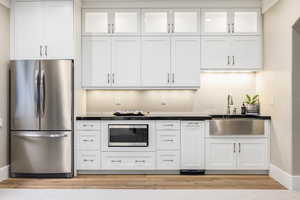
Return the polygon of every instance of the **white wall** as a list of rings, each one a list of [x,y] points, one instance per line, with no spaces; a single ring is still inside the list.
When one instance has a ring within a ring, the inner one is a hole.
[[[262,111],[272,116],[271,162],[278,167],[290,174],[294,174],[293,170],[292,147],[292,138],[293,134],[292,125],[292,26],[300,15],[300,0],[281,0],[281,1],[265,13],[263,21],[264,27],[264,71],[258,74],[257,88],[262,100]]]
[[[225,113],[226,109],[226,100],[228,94],[232,94],[234,98],[234,102],[239,109],[243,101],[245,94],[255,94],[256,88],[256,77],[255,73],[201,73],[201,87],[198,91],[184,90],[176,90],[174,91],[170,90],[134,91],[114,91],[96,90],[87,92],[87,111],[89,114],[114,111],[119,110],[141,110],[153,112],[189,112],[212,113]],[[161,105],[165,103],[167,105]]]
[[[0,168],[8,164],[8,146],[7,141],[8,143],[7,130],[7,125],[8,119],[7,121],[8,111],[8,72],[9,50],[9,9],[5,7],[0,4],[0,116],[3,120],[3,126],[0,130]]]

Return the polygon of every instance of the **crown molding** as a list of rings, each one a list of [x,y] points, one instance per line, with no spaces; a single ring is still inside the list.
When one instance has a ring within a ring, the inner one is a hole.
[[[280,1],[281,0],[262,0],[262,13],[265,13],[266,12]]]
[[[0,0],[0,4],[1,4],[6,7],[9,8],[10,8],[10,0]]]

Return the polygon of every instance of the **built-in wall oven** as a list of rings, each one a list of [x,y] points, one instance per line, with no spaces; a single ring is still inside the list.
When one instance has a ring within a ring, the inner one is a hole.
[[[103,151],[152,151],[154,146],[154,137],[153,131],[154,127],[152,122],[143,120],[137,121],[125,120],[127,121],[103,121],[102,148]]]

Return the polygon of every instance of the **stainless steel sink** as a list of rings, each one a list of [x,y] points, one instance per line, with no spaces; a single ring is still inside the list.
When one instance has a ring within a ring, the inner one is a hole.
[[[240,135],[248,135],[252,136],[259,135],[264,135],[264,120],[255,119],[239,118],[218,118],[210,120],[210,135],[215,136],[221,136]]]

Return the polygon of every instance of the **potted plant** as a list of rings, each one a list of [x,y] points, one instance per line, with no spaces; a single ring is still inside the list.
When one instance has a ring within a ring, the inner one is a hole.
[[[246,105],[247,113],[254,114],[259,114],[260,109],[259,104],[259,95],[255,95],[251,97],[251,96],[247,94],[246,97],[246,102],[245,100]]]

